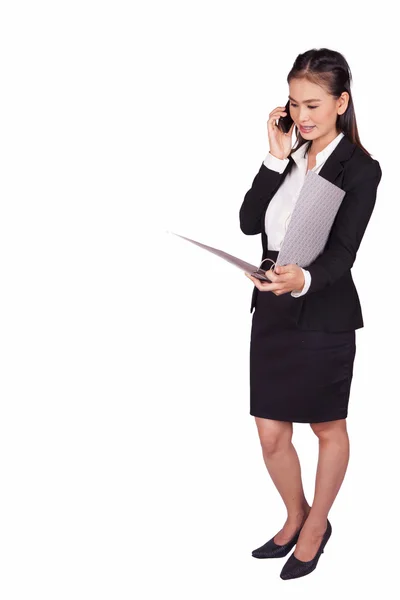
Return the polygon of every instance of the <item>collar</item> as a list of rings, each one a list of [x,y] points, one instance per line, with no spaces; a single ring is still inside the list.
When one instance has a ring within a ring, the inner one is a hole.
[[[316,158],[316,167],[317,167],[324,162],[334,149],[344,136],[344,132],[340,132],[324,149],[317,153]],[[299,167],[303,164],[306,159],[306,154],[308,150],[311,143],[311,139],[290,155]]]

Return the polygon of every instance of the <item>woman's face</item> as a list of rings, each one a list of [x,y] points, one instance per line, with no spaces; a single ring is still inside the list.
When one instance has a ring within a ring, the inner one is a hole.
[[[289,96],[290,104],[289,109],[291,117],[300,131],[302,137],[308,140],[314,140],[322,136],[327,137],[337,134],[336,125],[337,115],[345,112],[348,102],[348,95],[346,91],[337,100],[320,86],[311,82],[306,79],[292,79],[289,85]],[[302,130],[303,126],[312,126],[311,130]]]

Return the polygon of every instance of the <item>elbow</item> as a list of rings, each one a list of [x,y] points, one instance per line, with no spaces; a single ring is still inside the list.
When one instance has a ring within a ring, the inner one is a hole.
[[[256,223],[248,221],[240,216],[239,220],[240,226],[241,231],[246,235],[255,235],[261,233],[261,228],[259,223]]]
[[[256,217],[255,215],[250,214],[247,206],[245,202],[241,206],[239,213],[239,222],[241,231],[246,235],[255,235],[261,232],[261,219]]]

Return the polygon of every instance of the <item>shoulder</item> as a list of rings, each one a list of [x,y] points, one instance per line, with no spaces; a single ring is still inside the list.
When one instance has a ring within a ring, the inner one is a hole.
[[[348,190],[353,188],[367,180],[373,180],[377,186],[378,185],[382,176],[382,171],[378,160],[365,153],[358,145],[354,144],[354,150],[344,166],[344,172],[343,187]]]

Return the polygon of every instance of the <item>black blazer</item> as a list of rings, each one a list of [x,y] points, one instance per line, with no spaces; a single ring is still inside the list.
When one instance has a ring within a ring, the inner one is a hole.
[[[298,328],[307,330],[342,331],[358,329],[364,326],[359,296],[352,278],[351,269],[374,207],[378,185],[381,179],[382,172],[378,161],[369,156],[344,135],[321,168],[318,174],[346,191],[330,232],[324,251],[311,263],[305,267],[311,273],[311,284],[306,294],[296,299],[298,303],[297,322]],[[267,255],[268,241],[264,225],[265,213],[272,198],[295,163],[294,159],[289,155],[289,162],[282,174],[267,168],[263,162],[250,188],[246,193],[239,212],[240,227],[244,234],[253,235],[261,233],[262,247],[262,261]],[[274,293],[272,292],[260,292],[254,285],[250,313],[254,307],[257,293]]]

